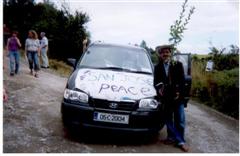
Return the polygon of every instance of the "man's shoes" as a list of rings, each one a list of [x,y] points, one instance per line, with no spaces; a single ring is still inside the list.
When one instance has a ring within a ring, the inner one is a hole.
[[[15,70],[15,74],[18,74],[18,70]]]
[[[38,73],[35,73],[34,77],[35,76],[37,79],[39,77]]]
[[[187,152],[189,151],[189,147],[185,144],[180,145],[178,146],[182,151]]]
[[[10,76],[14,76],[14,73],[12,72],[11,71]]]
[[[45,67],[46,66],[41,66],[41,68],[46,68],[44,69],[49,68],[49,66]]]

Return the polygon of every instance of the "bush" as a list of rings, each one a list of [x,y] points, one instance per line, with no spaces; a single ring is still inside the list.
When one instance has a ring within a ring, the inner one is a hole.
[[[217,90],[218,95],[215,97],[213,97],[214,107],[218,110],[226,114],[238,119],[239,107],[239,68],[235,68],[231,70],[220,71],[215,73],[213,78],[215,83],[217,84],[215,90]]]
[[[82,42],[85,38],[85,37],[90,35],[84,26],[90,19],[88,15],[80,10],[78,10],[73,14],[71,14],[67,7],[63,7],[59,10],[53,3],[49,1],[45,1],[42,3],[34,3],[34,1],[24,0],[19,1],[13,0],[4,0],[3,7],[4,14],[3,23],[11,30],[17,30],[19,33],[19,37],[21,42],[23,46],[28,34],[28,30],[34,29],[38,34],[42,31],[46,32],[46,35],[49,40],[49,57],[55,59],[66,61],[67,58],[74,58],[79,59],[82,53],[83,45],[82,47]],[[4,36],[4,41],[5,41],[7,36]]]
[[[195,56],[192,63],[192,90],[191,88],[192,95],[205,104],[225,114],[233,117],[239,120],[239,74],[238,59],[238,55],[233,55],[229,54],[223,56],[219,61],[223,65],[219,66],[217,63],[217,69],[225,69],[223,70],[215,70],[212,72],[206,72],[205,67],[208,57],[201,59]],[[226,61],[224,63],[221,61]]]

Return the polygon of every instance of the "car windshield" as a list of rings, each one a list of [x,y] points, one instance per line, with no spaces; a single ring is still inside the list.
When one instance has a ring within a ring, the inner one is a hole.
[[[88,49],[84,55],[79,65],[82,66],[86,66],[90,68],[97,68],[106,69],[121,70],[133,72],[151,73],[152,75],[152,70],[150,60],[146,52],[143,50],[135,48],[122,47],[118,46],[109,46],[111,45],[106,46],[96,45],[98,46],[93,46]]]

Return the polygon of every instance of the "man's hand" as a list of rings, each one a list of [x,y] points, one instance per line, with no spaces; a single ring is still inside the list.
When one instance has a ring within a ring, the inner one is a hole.
[[[39,58],[41,54],[41,52],[40,47],[39,47],[37,52],[38,56]]]
[[[16,37],[15,37],[17,41],[19,47],[21,47],[22,46],[19,39]]]
[[[176,92],[176,95],[174,99],[175,100],[179,99],[180,93],[178,92]]]
[[[164,94],[164,87],[161,87],[158,91],[158,92],[160,95],[161,96],[165,95]]]

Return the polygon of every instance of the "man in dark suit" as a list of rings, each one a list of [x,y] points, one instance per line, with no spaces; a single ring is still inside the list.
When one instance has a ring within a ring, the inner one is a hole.
[[[184,71],[182,63],[178,61],[171,60],[172,49],[173,49],[172,45],[163,45],[157,47],[156,50],[158,54],[159,58],[159,63],[155,66],[154,73],[154,84],[159,100],[162,102],[163,106],[164,113],[163,113],[166,126],[167,126],[167,139],[163,140],[165,144],[175,144],[181,149],[186,152],[190,149],[186,144],[184,138],[185,120],[184,105],[183,101],[184,85]]]

